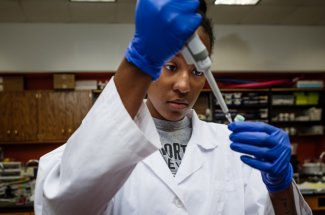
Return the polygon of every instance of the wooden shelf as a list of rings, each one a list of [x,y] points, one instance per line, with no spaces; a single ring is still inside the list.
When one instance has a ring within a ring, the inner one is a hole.
[[[270,91],[273,92],[320,92],[325,90],[322,88],[270,88]]]
[[[281,124],[279,123],[283,124],[290,123],[290,124],[294,123],[297,124],[295,123],[300,124],[307,124],[306,127],[307,125],[310,126],[310,124],[322,124],[322,121],[321,120],[313,121],[276,121],[272,120],[269,122],[274,123],[275,123],[279,124],[277,123]]]
[[[223,92],[267,92],[270,90],[266,88],[260,89],[245,89],[237,88],[239,89],[234,89],[222,88],[224,89],[219,89]]]
[[[306,108],[319,107],[321,108],[322,107],[321,104],[317,104],[313,105],[312,104],[308,105],[272,105],[271,103],[271,107],[274,108],[294,108],[292,107],[297,108]]]

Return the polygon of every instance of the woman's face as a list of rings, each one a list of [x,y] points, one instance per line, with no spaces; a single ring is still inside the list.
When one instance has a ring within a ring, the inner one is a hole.
[[[188,65],[182,55],[179,53],[177,55],[164,65],[160,78],[152,83],[148,90],[148,96],[147,105],[152,116],[156,118],[172,121],[178,121],[184,118],[186,114],[194,105],[205,83],[205,78],[203,73],[196,71],[195,66],[193,65]],[[205,46],[210,48],[210,43],[209,36],[204,31],[201,26],[197,31],[198,34]],[[209,50],[210,54],[211,50]]]

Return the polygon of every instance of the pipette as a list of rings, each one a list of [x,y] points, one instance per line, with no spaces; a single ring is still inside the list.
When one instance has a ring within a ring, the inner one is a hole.
[[[211,60],[209,56],[209,53],[197,34],[198,33],[195,33],[189,38],[181,52],[183,56],[188,64],[194,64],[197,70],[204,73],[205,76],[210,86],[212,91],[218,102],[227,120],[231,123],[232,121],[231,115],[225,102],[218,86],[215,80],[211,71]]]

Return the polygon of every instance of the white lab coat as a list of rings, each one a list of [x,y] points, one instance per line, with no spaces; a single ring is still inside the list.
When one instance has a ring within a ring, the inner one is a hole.
[[[200,121],[195,112],[191,111],[188,115],[192,120],[193,132],[181,164],[174,178],[158,150],[161,146],[159,136],[149,112],[143,103],[135,119],[131,119],[124,107],[116,90],[114,80],[110,82],[83,121],[81,126],[71,137],[66,144],[51,152],[41,158],[37,180],[35,202],[35,211],[37,215],[77,215],[116,214],[120,215],[183,214],[205,215],[216,214],[238,215],[245,214],[274,214],[268,193],[261,179],[260,172],[245,165],[239,159],[240,155],[229,148],[229,130],[223,125]],[[301,197],[298,192],[297,198],[301,203]]]

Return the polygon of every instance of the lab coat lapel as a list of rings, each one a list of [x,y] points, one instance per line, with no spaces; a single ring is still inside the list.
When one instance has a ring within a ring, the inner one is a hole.
[[[183,158],[180,166],[175,177],[178,184],[182,183],[185,179],[189,177],[203,167],[206,160],[205,157],[205,153],[216,148],[217,144],[214,139],[206,138],[209,135],[204,133],[208,130],[205,129],[206,123],[200,121],[196,113],[192,110],[188,115],[188,117],[192,118],[192,135],[190,140],[187,146],[186,151]]]
[[[158,150],[146,158],[142,161],[145,165],[149,167],[154,174],[159,178],[177,195],[179,199],[183,200],[182,194],[178,188],[175,179],[159,151]],[[161,148],[161,144],[159,135],[157,131],[152,118],[149,112],[147,107],[143,104],[140,108],[139,112],[135,118],[135,122],[139,127],[146,137],[155,145]]]
[[[144,164],[148,166],[154,174],[164,182],[178,197],[179,199],[183,200],[182,194],[178,187],[174,177],[171,172],[162,156],[159,151],[158,151],[147,157],[144,161],[143,159]]]
[[[177,182],[179,184],[187,178],[189,177],[196,172],[201,168],[202,168],[205,162],[204,156],[202,152],[200,150],[197,144],[193,142],[190,142],[186,149],[186,152],[182,160],[182,162],[176,174],[175,179]]]

